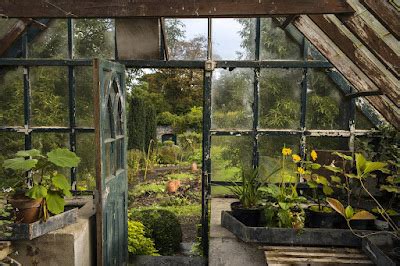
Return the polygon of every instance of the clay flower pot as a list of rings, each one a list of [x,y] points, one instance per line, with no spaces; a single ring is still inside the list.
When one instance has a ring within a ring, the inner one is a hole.
[[[28,197],[19,195],[18,197],[12,198],[8,200],[14,209],[16,213],[16,222],[19,223],[31,223],[35,222],[39,220],[40,208],[43,200],[42,198],[38,199],[32,199]]]
[[[167,183],[166,188],[166,190],[170,193],[176,193],[180,186],[181,185],[180,180],[171,180]]]
[[[191,171],[193,172],[197,172],[198,170],[198,166],[196,162],[193,162],[191,165]]]

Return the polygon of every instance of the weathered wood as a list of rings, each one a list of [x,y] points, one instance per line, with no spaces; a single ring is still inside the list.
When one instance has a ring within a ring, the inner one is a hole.
[[[399,79],[400,76],[400,58],[383,39],[378,36],[376,31],[373,30],[367,22],[363,20],[360,16],[338,16],[342,23],[355,35],[359,38],[364,45],[368,47],[370,51],[382,61]]]
[[[8,30],[8,31],[4,36],[4,37],[0,39],[0,57],[11,47],[14,42],[18,40],[21,36],[27,29],[32,20],[28,19],[22,19],[18,21]]]
[[[372,265],[372,263],[366,255],[359,249],[320,247],[289,246],[273,246],[271,247],[267,246],[262,248],[263,250],[268,264],[281,263],[307,263],[310,265],[332,264],[333,263],[337,264],[366,265]]]
[[[400,12],[387,0],[361,0],[362,4],[371,12],[372,12],[381,23],[398,39],[400,39]]]
[[[30,224],[16,224],[12,225],[12,236],[4,238],[3,240],[31,240],[52,231],[59,229],[76,222],[78,212],[78,208],[75,208],[57,215],[51,216],[46,222],[40,221],[35,222]]]
[[[357,91],[372,91],[380,89],[369,79],[369,77],[362,72],[326,35],[311,19],[306,16],[300,16],[294,20],[293,24],[336,68],[340,73],[346,77],[348,81],[352,84]],[[371,104],[375,108],[384,116],[387,121],[400,130],[400,110],[388,97],[383,95],[384,96],[370,96],[366,98]]]
[[[342,23],[333,15],[311,15],[310,17],[315,24],[330,38],[351,61],[377,85],[382,92],[392,99],[396,106],[400,108],[400,81],[390,72],[386,68],[374,55],[370,53],[366,47],[359,43],[358,39],[354,37]]]
[[[353,10],[346,2],[346,0],[296,0],[295,4],[290,0],[220,0],[195,0],[191,1],[183,0],[121,0],[117,1],[101,0],[90,0],[86,1],[74,0],[54,0],[50,1],[42,0],[35,1],[27,0],[20,0],[18,1],[1,1],[0,6],[0,14],[9,17],[47,18],[58,17],[150,17],[236,17],[278,15],[305,14],[351,13]]]
[[[12,251],[11,246],[11,242],[7,241],[0,241],[0,263],[1,265],[1,261],[9,255]]]

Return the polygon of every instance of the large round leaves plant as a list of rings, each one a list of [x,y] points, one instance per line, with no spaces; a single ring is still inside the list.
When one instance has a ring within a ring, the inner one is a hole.
[[[30,173],[31,185],[28,185],[25,195],[33,199],[38,199],[43,198],[43,202],[42,206],[43,210],[43,219],[46,220],[49,212],[53,214],[58,214],[64,211],[65,202],[64,197],[68,197],[71,196],[70,189],[70,183],[66,177],[58,171],[64,168],[68,168],[77,167],[81,159],[74,153],[64,148],[57,148],[44,155],[42,155],[40,151],[35,149],[17,152],[14,158],[4,161],[3,167],[9,169],[16,171],[23,172],[29,171]]]

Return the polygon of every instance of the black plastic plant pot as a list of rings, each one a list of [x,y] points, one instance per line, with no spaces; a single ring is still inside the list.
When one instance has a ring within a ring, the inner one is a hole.
[[[376,229],[375,224],[375,219],[371,219],[367,220],[350,220],[350,222],[349,222],[352,229],[361,230],[374,230]]]
[[[333,211],[334,212],[325,212],[321,211],[321,212],[308,209],[305,210],[306,215],[306,219],[305,223],[306,227],[313,228],[346,228],[346,223],[344,218],[339,214]]]
[[[250,208],[244,208],[240,202],[232,202],[231,205],[232,215],[241,222],[247,226],[252,227],[257,227],[260,223],[261,214],[262,210],[262,207]]]

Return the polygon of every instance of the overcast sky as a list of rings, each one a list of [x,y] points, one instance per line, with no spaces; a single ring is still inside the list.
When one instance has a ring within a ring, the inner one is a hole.
[[[228,59],[232,60],[237,58],[236,52],[244,50],[240,47],[241,39],[238,32],[241,30],[242,26],[234,19],[212,19],[213,35],[212,37],[213,41],[213,51],[214,55],[219,55],[223,59]],[[201,35],[207,37],[207,19],[180,19],[185,24],[186,32],[186,39],[191,39],[196,36]]]

